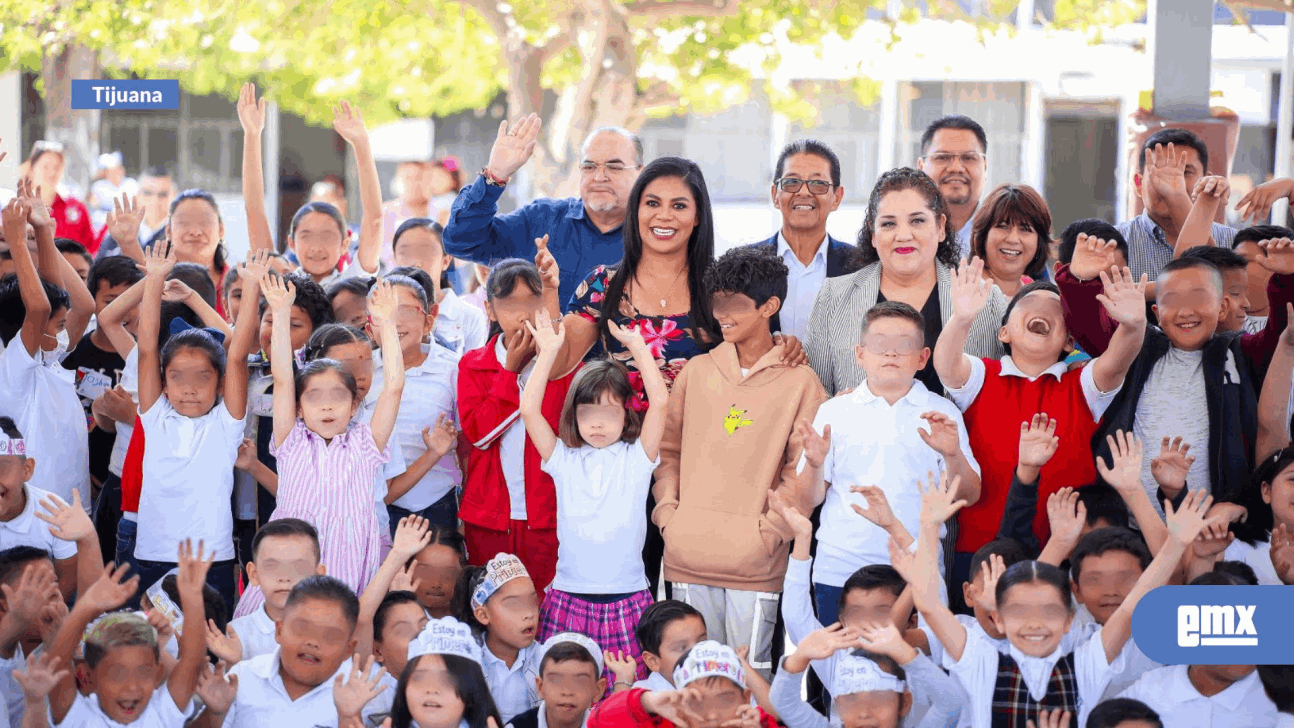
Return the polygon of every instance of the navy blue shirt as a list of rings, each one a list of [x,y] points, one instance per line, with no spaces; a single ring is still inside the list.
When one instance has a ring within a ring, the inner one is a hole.
[[[538,199],[511,213],[498,215],[497,202],[504,188],[488,184],[479,176],[472,185],[463,189],[454,201],[443,237],[444,248],[449,255],[485,264],[493,264],[507,258],[520,258],[533,261],[537,251],[534,239],[549,235],[548,246],[560,269],[560,296],[565,312],[578,285],[598,266],[618,263],[623,257],[622,226],[604,234],[587,217],[580,198]]]

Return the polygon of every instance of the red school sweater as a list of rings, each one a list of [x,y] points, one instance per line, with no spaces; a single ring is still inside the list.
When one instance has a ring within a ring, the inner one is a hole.
[[[510,521],[511,504],[501,461],[501,436],[513,422],[520,422],[519,405],[520,393],[518,373],[505,370],[495,355],[496,336],[488,341],[485,347],[464,354],[459,363],[458,390],[459,416],[463,432],[471,447],[461,501],[460,517],[465,523],[495,531],[507,531]],[[528,434],[525,439],[524,458],[526,512],[530,528],[556,529],[556,494],[552,478],[541,469],[542,461]],[[541,410],[549,424],[557,432],[564,402],[578,368],[560,379],[548,382]]]
[[[649,726],[653,728],[674,728],[674,724],[659,716],[648,714],[642,706],[642,696],[649,691],[642,689],[632,689],[628,691],[616,693],[593,708],[587,719],[587,728],[631,728],[641,726]],[[759,720],[761,728],[777,728],[778,724],[776,720],[759,708]]]
[[[986,368],[984,386],[975,400],[963,414],[972,451],[981,469],[981,496],[975,504],[960,510],[956,552],[972,553],[995,538],[1000,527],[1009,490],[1018,461],[1020,425],[1042,411],[1057,420],[1058,451],[1041,470],[1037,507],[1032,528],[1040,544],[1045,544],[1050,532],[1046,509],[1047,497],[1064,487],[1081,487],[1094,483],[1097,477],[1091,441],[1098,424],[1086,402],[1081,381],[1082,369],[1069,370],[1059,380],[1047,373],[1033,381],[1019,376],[1002,376],[1000,360],[983,359]]]

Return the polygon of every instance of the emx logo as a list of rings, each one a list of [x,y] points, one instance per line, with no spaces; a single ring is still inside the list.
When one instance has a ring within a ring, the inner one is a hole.
[[[1177,644],[1181,647],[1217,646],[1238,647],[1257,647],[1259,643],[1254,620],[1257,605],[1180,605],[1177,609]]]

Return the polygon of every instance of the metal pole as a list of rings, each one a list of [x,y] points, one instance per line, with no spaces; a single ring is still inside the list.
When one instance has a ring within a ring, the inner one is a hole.
[[[1151,0],[1148,6],[1149,44],[1148,53],[1154,64],[1153,110],[1157,116],[1173,121],[1193,121],[1210,118],[1210,108],[1212,23],[1214,0]]]
[[[1287,178],[1291,176],[1292,135],[1294,135],[1294,13],[1287,13],[1285,26],[1287,34],[1285,59],[1282,67],[1278,113],[1274,170],[1276,178]],[[1288,201],[1282,199],[1273,206],[1272,218],[1273,224],[1284,224],[1289,210]]]

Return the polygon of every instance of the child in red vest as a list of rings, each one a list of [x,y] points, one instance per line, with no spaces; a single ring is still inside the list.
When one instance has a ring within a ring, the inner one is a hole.
[[[1144,280],[1135,284],[1126,273],[1100,274],[1106,290],[1100,299],[1110,317],[1121,324],[1104,353],[1080,369],[1068,370],[1065,363],[1068,334],[1058,288],[1049,282],[1034,282],[1023,287],[1008,303],[999,334],[1007,353],[1001,360],[979,359],[963,353],[970,325],[987,302],[992,283],[982,276],[983,262],[977,258],[968,264],[964,261],[954,277],[952,295],[954,311],[944,325],[934,353],[934,366],[951,399],[963,412],[973,453],[981,468],[981,497],[961,512],[953,572],[955,584],[968,580],[970,555],[997,535],[1018,458],[1020,427],[1042,412],[1057,420],[1058,451],[1043,468],[1039,503],[1061,488],[1086,486],[1097,480],[1091,441],[1102,414],[1121,388],[1126,372],[1141,349],[1146,325]],[[1032,525],[1040,543],[1047,541],[1048,525],[1046,509],[1038,509]]]

